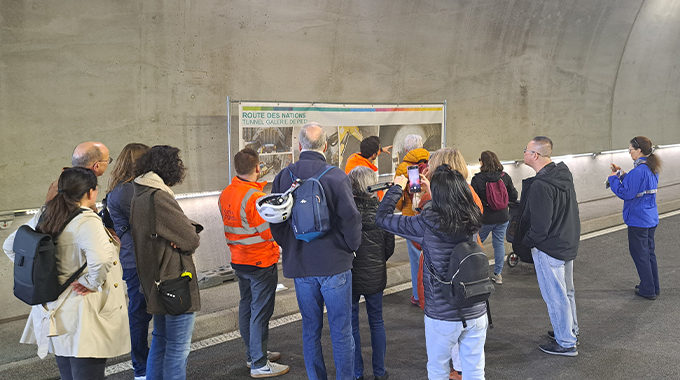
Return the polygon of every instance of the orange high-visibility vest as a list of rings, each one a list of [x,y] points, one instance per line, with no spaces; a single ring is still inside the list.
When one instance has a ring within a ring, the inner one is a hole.
[[[364,166],[369,168],[376,172],[379,170],[371,161],[364,157],[359,154],[361,153],[353,153],[347,160],[345,168],[345,173],[348,174],[353,169],[358,166]],[[384,195],[384,191],[381,190],[377,192],[377,196],[379,200],[383,200],[382,199]]]
[[[261,218],[256,209],[256,200],[266,194],[262,191],[267,182],[252,182],[243,180],[236,176],[232,180],[231,184],[224,189],[219,198],[219,206],[223,221],[225,237],[231,253],[231,263],[261,267],[268,267],[278,262],[280,252],[279,247],[273,239],[268,222]]]

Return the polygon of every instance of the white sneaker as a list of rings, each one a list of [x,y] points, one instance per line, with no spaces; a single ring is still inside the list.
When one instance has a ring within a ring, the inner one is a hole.
[[[277,362],[281,357],[281,353],[279,352],[273,352],[268,350],[267,353],[267,360],[271,362]],[[246,364],[247,368],[251,368],[251,361],[247,361]]]
[[[136,376],[135,375],[134,380],[146,380],[146,376]]]
[[[494,273],[490,278],[494,283],[499,284],[499,285],[503,283],[502,280],[502,275],[500,274],[496,274]]]
[[[260,368],[255,369],[251,368],[250,373],[251,378],[263,378],[274,377],[278,376],[283,375],[289,372],[290,368],[288,365],[284,365],[268,361],[266,365]]]

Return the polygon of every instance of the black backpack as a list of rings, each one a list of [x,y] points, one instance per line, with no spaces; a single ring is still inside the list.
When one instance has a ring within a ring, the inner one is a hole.
[[[438,282],[444,285],[443,293],[448,302],[457,309],[469,307],[481,302],[486,302],[488,319],[491,326],[491,319],[488,300],[494,288],[488,274],[489,261],[479,244],[471,240],[456,244],[451,254],[448,270],[445,276],[439,276],[431,265],[428,266],[429,271]],[[467,327],[465,319],[461,315],[463,326]]]
[[[56,300],[59,296],[82,272],[86,268],[86,263],[63,284],[59,285],[56,261],[56,239],[70,221],[82,212],[82,208],[78,208],[68,219],[58,233],[54,236],[36,231],[28,225],[21,225],[15,235],[13,249],[15,253],[14,266],[14,295],[24,302],[30,305],[37,305]]]

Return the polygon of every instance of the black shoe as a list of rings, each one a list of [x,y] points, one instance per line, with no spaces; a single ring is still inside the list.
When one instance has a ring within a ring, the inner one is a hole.
[[[640,290],[636,288],[635,290],[635,294],[638,296],[645,298],[649,300],[654,300],[658,297],[655,295],[643,295],[638,291]]]
[[[355,378],[355,380],[364,380],[364,377],[362,376]]]
[[[389,375],[386,371],[385,374],[382,376],[374,376],[374,380],[387,380],[389,377]]]
[[[545,344],[539,345],[539,349],[544,352],[548,354],[556,355],[567,356],[573,357],[578,355],[578,352],[576,346],[568,348],[562,347],[555,341],[552,340]]]
[[[553,330],[549,330],[548,332],[548,336],[554,341],[555,339],[554,332]],[[575,334],[576,338],[576,344],[577,346],[580,345],[579,338],[579,334]]]

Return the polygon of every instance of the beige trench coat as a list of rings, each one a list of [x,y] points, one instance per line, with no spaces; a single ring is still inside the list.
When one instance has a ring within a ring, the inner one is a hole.
[[[57,251],[59,280],[62,284],[87,261],[87,266],[77,281],[94,292],[82,296],[73,291],[70,286],[54,301],[46,304],[33,306],[20,342],[38,344],[38,357],[44,358],[48,352],[61,356],[76,357],[110,358],[130,352],[130,340],[125,290],[126,286],[122,278],[122,270],[119,260],[119,246],[104,227],[99,216],[88,208],[83,207],[83,212],[71,221],[57,239]],[[12,249],[15,233],[8,237],[3,246],[6,254],[13,260],[14,254]],[[39,213],[26,224],[34,227],[38,223]]]

